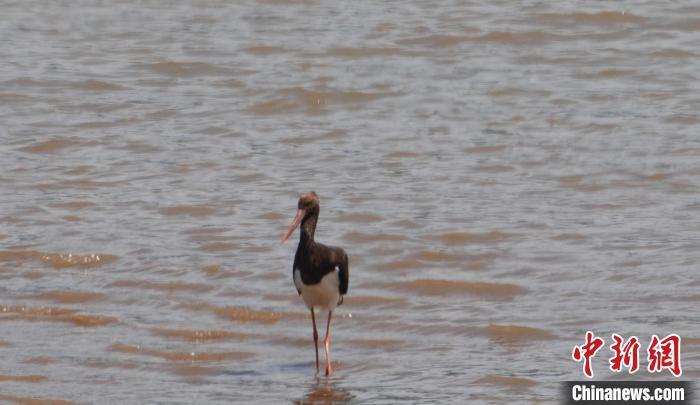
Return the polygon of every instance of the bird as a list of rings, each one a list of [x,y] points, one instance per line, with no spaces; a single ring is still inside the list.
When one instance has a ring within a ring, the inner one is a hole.
[[[315,232],[320,210],[320,198],[314,191],[301,194],[298,201],[298,209],[292,223],[281,239],[283,244],[300,226],[300,237],[292,268],[292,277],[296,290],[311,313],[317,373],[320,369],[318,350],[318,335],[315,316],[315,309],[328,311],[326,331],[324,342],[326,355],[326,376],[332,376],[332,369],[330,355],[331,317],[335,308],[343,303],[343,297],[347,294],[349,278],[348,257],[343,248],[324,245],[315,241]]]

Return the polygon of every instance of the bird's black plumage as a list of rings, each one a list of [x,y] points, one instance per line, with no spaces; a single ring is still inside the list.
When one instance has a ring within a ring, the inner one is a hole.
[[[318,337],[315,314],[315,307],[327,309],[328,313],[326,332],[324,342],[326,353],[326,375],[331,376],[333,372],[330,357],[330,335],[331,319],[333,311],[337,306],[342,304],[344,296],[348,290],[349,271],[347,254],[342,248],[328,246],[315,242],[314,237],[320,209],[320,199],[314,191],[300,195],[297,213],[291,225],[282,237],[282,243],[288,239],[297,227],[301,226],[300,237],[292,269],[292,277],[296,288],[310,312],[312,322],[316,364],[316,369],[319,370],[318,343]]]
[[[314,240],[315,231],[320,209],[317,196],[313,193],[314,198],[308,200],[300,199],[299,204],[299,209],[304,210],[305,214],[301,224],[300,241],[296,252],[292,270],[297,269],[300,273],[301,279],[305,285],[314,285],[319,283],[324,276],[338,269],[339,281],[339,292],[341,296],[346,294],[348,290],[349,271],[348,264],[348,256],[342,248],[323,245]]]

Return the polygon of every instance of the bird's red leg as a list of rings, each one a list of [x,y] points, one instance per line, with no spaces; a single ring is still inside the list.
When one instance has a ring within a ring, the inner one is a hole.
[[[326,353],[326,375],[331,376],[333,371],[331,366],[330,351],[330,327],[331,321],[332,311],[329,311],[327,325],[326,335],[324,340]]]
[[[315,353],[316,363],[316,367],[317,371],[318,371],[320,367],[319,363],[318,350],[318,336],[316,324],[315,319],[314,309],[312,307],[311,312],[311,313],[313,328],[313,334]]]

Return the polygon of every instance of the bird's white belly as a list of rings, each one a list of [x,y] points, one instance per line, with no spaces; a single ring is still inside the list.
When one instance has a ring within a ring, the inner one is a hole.
[[[300,271],[294,269],[294,283],[297,289],[301,291],[301,295],[307,307],[310,308],[318,307],[325,308],[331,311],[335,309],[340,298],[339,287],[339,277],[337,269],[325,275],[318,284],[310,285],[303,284]]]

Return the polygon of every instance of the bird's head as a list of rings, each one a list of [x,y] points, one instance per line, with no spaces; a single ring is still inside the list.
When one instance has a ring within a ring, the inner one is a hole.
[[[295,217],[292,223],[281,239],[283,244],[286,241],[307,216],[318,212],[320,207],[320,201],[319,197],[315,192],[311,191],[311,192],[302,193],[299,198],[298,203],[298,209]]]

